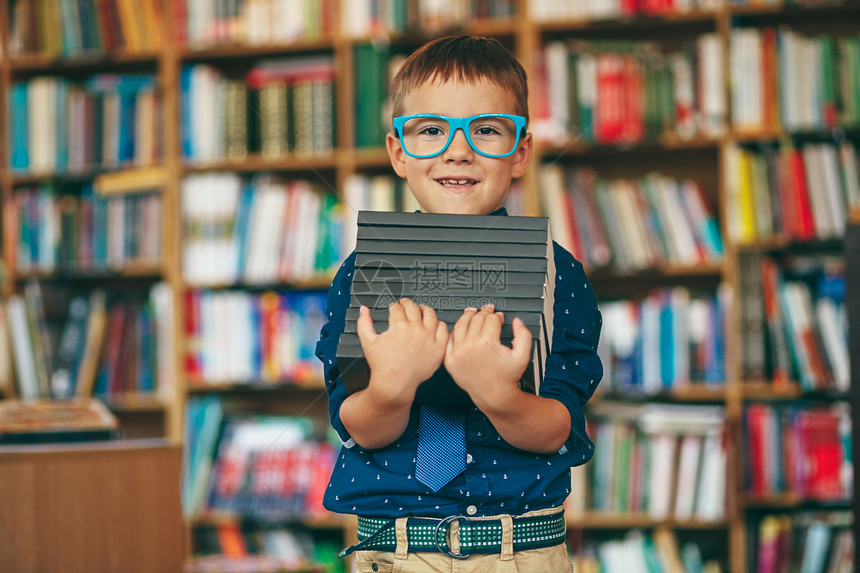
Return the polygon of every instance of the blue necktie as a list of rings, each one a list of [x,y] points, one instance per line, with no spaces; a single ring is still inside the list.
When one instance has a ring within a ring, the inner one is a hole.
[[[437,492],[455,477],[464,471],[466,466],[465,427],[464,415],[462,409],[436,406],[423,406],[420,408],[415,476],[417,480],[430,488],[433,492]]]

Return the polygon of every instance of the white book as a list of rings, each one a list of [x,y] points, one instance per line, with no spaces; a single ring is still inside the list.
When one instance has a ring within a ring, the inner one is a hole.
[[[557,164],[545,165],[541,170],[542,193],[541,194],[544,210],[548,215],[553,235],[553,239],[569,252],[573,252],[573,243],[572,232],[567,214],[564,196],[565,192],[563,167]]]
[[[544,126],[545,132],[540,134],[545,139],[556,142],[564,141],[568,139],[570,135],[569,127],[570,119],[568,112],[570,95],[568,91],[568,48],[562,41],[549,42],[544,50],[547,83],[546,87],[549,105],[550,124]]]
[[[845,235],[846,219],[846,206],[840,175],[839,162],[836,149],[832,144],[819,144],[818,149],[819,159],[823,180],[822,186],[825,192],[825,200],[833,227],[834,236],[841,237]]]
[[[9,324],[9,331],[12,342],[13,358],[18,381],[19,397],[25,400],[35,400],[40,398],[36,368],[27,319],[27,312],[23,298],[19,295],[13,295],[6,301],[6,307]]]
[[[859,158],[852,142],[847,141],[840,144],[839,151],[839,159],[847,205],[851,209],[860,208],[860,177],[858,177],[858,164]]]
[[[674,98],[676,109],[683,109],[692,111],[695,103],[695,91],[692,64],[683,53],[678,52],[669,55],[669,64],[671,68],[674,81]],[[696,135],[696,117],[691,113],[685,117],[680,118],[676,127],[676,134],[683,139],[690,139]]]
[[[176,398],[175,357],[174,300],[173,291],[169,283],[159,281],[150,290],[149,297],[154,310],[156,338],[156,354],[157,358],[155,375],[156,379],[156,391],[160,400],[165,403],[172,403]]]
[[[659,301],[655,296],[650,295],[641,303],[641,326],[642,354],[642,375],[643,389],[646,393],[653,394],[658,392],[662,389],[661,366],[661,360],[659,348],[660,340],[659,333],[660,329],[659,320],[660,306]]]
[[[674,485],[675,465],[677,437],[673,434],[663,433],[652,434],[649,446],[651,450],[651,463],[649,479],[648,510],[649,517],[658,520],[666,519],[670,514]]]
[[[370,206],[370,210],[392,212],[396,210],[395,191],[394,179],[389,175],[377,175],[371,177],[369,182]]]
[[[834,237],[836,232],[835,224],[831,216],[830,210],[827,204],[827,193],[825,186],[823,169],[820,159],[819,146],[811,144],[804,146],[801,150],[805,167],[806,180],[811,207],[816,236],[822,239]]]
[[[702,437],[697,435],[682,436],[680,443],[679,461],[675,502],[674,517],[679,520],[689,520],[692,516],[697,484],[697,476],[701,453]]]
[[[841,391],[848,391],[850,386],[850,366],[847,331],[845,327],[847,320],[844,305],[839,305],[831,299],[824,297],[815,300],[815,311],[818,324],[822,337],[824,350],[833,371],[835,387]]]
[[[716,430],[707,434],[704,438],[702,449],[702,460],[696,493],[695,510],[696,518],[703,521],[716,521],[723,518],[725,511],[725,496],[727,456],[722,444],[723,438],[721,431]]]
[[[356,174],[350,174],[344,180],[342,197],[345,208],[344,213],[342,251],[348,254],[355,249],[357,234],[357,216],[359,211],[369,209],[369,180],[367,176]]]

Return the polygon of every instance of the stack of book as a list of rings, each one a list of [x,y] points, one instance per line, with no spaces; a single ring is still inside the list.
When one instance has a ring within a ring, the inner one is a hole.
[[[467,307],[480,308],[491,303],[506,315],[500,336],[502,343],[510,345],[513,338],[512,321],[519,316],[534,337],[532,358],[520,382],[525,391],[537,392],[552,337],[553,277],[555,273],[552,243],[548,219],[527,217],[373,212],[359,212],[355,270],[345,328],[339,342],[337,359],[345,384],[351,393],[367,386],[370,372],[357,334],[357,322],[360,306],[369,306],[376,331],[381,332],[388,328],[388,305],[404,297],[433,308],[450,330]],[[469,398],[441,368],[419,387],[415,400],[421,404],[469,404]]]

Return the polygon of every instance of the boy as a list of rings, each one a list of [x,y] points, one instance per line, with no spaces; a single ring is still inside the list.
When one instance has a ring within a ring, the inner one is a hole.
[[[570,491],[570,467],[587,462],[594,448],[586,433],[582,408],[603,375],[596,349],[602,320],[581,264],[555,243],[554,335],[539,396],[521,391],[517,384],[528,363],[532,336],[525,325],[514,319],[512,348],[499,342],[504,315],[491,307],[466,309],[449,332],[432,308],[403,299],[389,307],[389,329],[378,335],[366,307],[361,308],[357,329],[370,370],[369,386],[348,396],[335,360],[339,335],[343,332],[355,259],[354,253],[345,260],[331,285],[317,356],[323,361],[332,425],[344,442],[323,502],[330,511],[359,515],[359,541],[355,560],[357,571],[515,571],[544,572],[572,570],[565,545],[563,503]],[[523,176],[531,158],[532,138],[525,128],[528,118],[526,73],[510,52],[495,40],[457,35],[428,43],[408,58],[390,84],[395,130],[387,135],[386,144],[395,173],[404,178],[423,212],[506,216],[502,204],[512,178]],[[429,485],[419,480],[422,426],[431,417],[413,401],[416,388],[442,365],[475,404],[443,414],[451,431],[451,458],[462,466],[450,481]]]

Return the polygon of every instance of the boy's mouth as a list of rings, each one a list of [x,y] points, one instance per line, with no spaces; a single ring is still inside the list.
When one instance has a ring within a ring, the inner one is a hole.
[[[478,182],[476,180],[468,178],[442,178],[436,179],[437,183],[438,183],[444,186],[471,186],[476,184]]]

